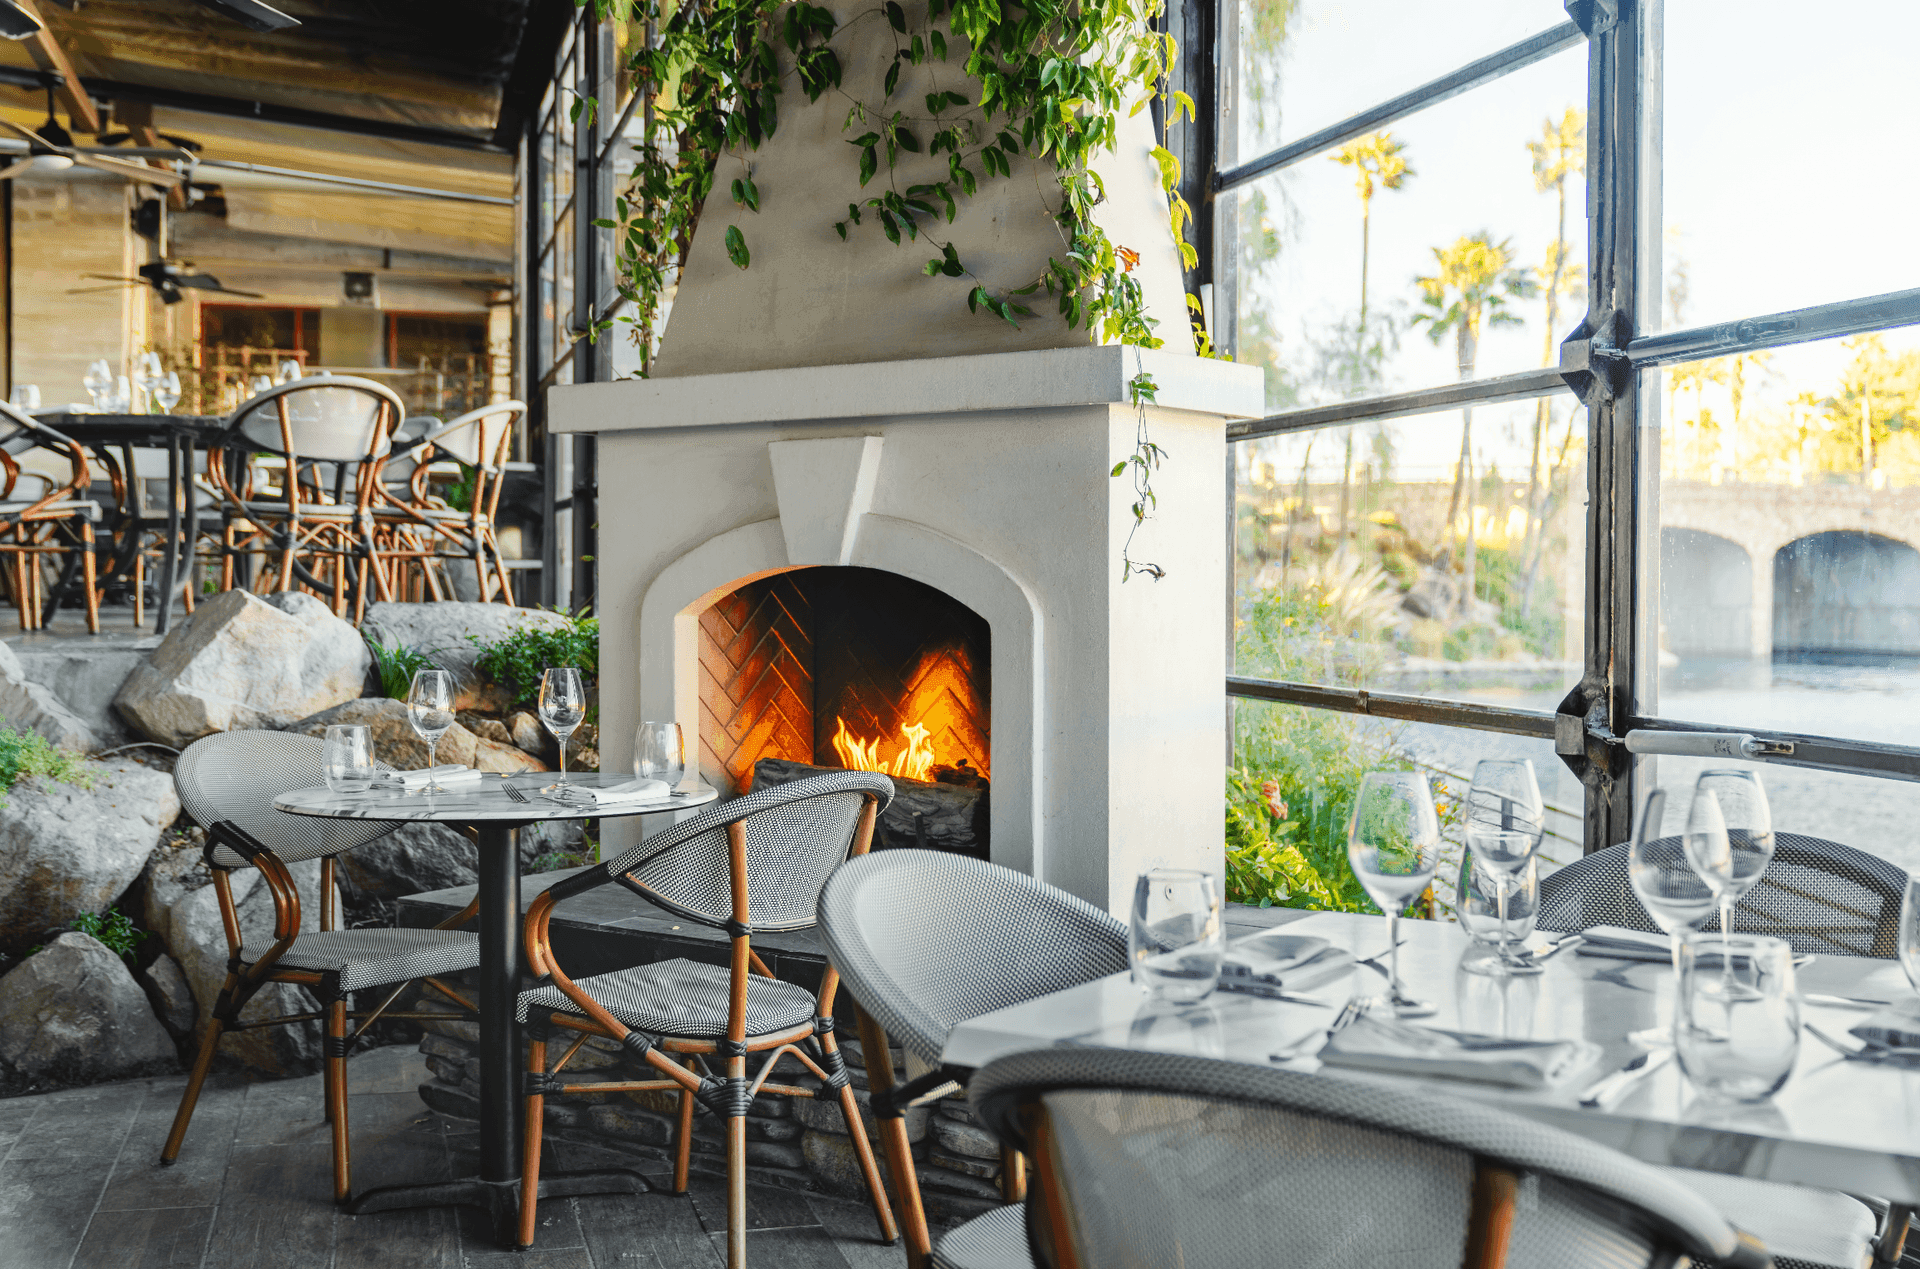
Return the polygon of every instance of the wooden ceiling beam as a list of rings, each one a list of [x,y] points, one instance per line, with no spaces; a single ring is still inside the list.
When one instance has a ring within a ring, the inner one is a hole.
[[[136,145],[143,147],[160,148],[163,143],[155,128],[152,103],[115,101],[112,106],[113,120],[127,130]],[[173,210],[184,210],[187,206],[184,186],[176,185],[169,188],[166,195],[168,207]],[[165,166],[160,161],[149,159],[147,165],[157,167]]]
[[[67,110],[72,125],[79,130],[95,134],[102,130],[100,116],[65,51],[57,42],[34,6],[34,0],[12,0],[17,6],[40,21],[43,29],[20,42],[40,69],[59,75],[62,82],[54,89],[57,102]]]

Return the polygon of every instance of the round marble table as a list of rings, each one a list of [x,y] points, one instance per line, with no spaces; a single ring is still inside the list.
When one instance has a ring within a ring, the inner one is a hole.
[[[354,1197],[346,1210],[355,1213],[466,1203],[488,1209],[507,1246],[519,1203],[522,1118],[518,1094],[522,1048],[515,1007],[522,964],[520,878],[514,835],[516,829],[542,821],[598,819],[676,812],[715,801],[718,791],[704,785],[654,801],[625,801],[589,806],[554,801],[538,791],[555,780],[554,773],[536,772],[506,777],[489,774],[478,784],[456,785],[441,795],[382,790],[348,794],[317,788],[291,791],[274,800],[277,810],[294,815],[413,823],[436,822],[477,830],[478,909],[476,923],[480,941],[480,1175],[448,1182],[377,1187]],[[541,1197],[646,1190],[645,1182],[633,1171],[612,1170],[541,1174]],[[623,784],[632,777],[617,773],[570,773],[569,782],[589,788]],[[528,800],[520,801],[507,791],[511,787]]]

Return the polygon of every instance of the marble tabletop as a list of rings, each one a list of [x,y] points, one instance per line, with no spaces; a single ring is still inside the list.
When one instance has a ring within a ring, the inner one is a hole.
[[[1408,992],[1439,1007],[1422,1025],[1523,1038],[1592,1040],[1603,1052],[1589,1070],[1554,1090],[1524,1091],[1453,1080],[1419,1079],[1429,1089],[1498,1104],[1654,1163],[1874,1195],[1920,1204],[1920,1071],[1846,1060],[1804,1033],[1794,1073],[1777,1095],[1759,1105],[1723,1105],[1700,1099],[1674,1062],[1646,1078],[1608,1111],[1581,1108],[1577,1099],[1590,1083],[1638,1053],[1625,1038],[1636,1029],[1672,1026],[1674,978],[1669,965],[1560,953],[1537,976],[1495,979],[1461,970],[1470,939],[1456,924],[1402,920],[1401,974]],[[1195,1008],[1156,1004],[1123,973],[962,1022],[950,1034],[942,1061],[975,1068],[1005,1054],[1066,1043],[1196,1053],[1265,1065],[1291,1043],[1325,1027],[1348,996],[1379,994],[1385,979],[1358,965],[1350,973],[1304,993],[1328,1003],[1326,1008],[1221,992]],[[1800,992],[1895,1000],[1913,992],[1897,962],[1822,955],[1797,970]],[[1318,935],[1367,958],[1386,949],[1386,922],[1379,917],[1319,912],[1287,926],[1288,933]],[[1837,1037],[1870,1014],[1864,1009],[1805,1002],[1802,1018]],[[1346,1071],[1340,1077],[1406,1085],[1415,1078]],[[1287,1069],[1316,1069],[1312,1044]]]
[[[441,822],[457,824],[520,823],[564,819],[608,818],[677,812],[717,800],[717,790],[703,783],[660,800],[616,802],[593,806],[558,801],[539,792],[557,779],[554,772],[530,772],[507,776],[487,773],[479,784],[455,785],[442,795],[377,788],[363,793],[335,793],[324,787],[290,791],[275,799],[274,808],[295,815],[402,822]],[[633,777],[623,773],[571,772],[567,782],[586,787],[608,787],[628,782]],[[523,792],[529,801],[517,802],[504,791],[509,783]]]

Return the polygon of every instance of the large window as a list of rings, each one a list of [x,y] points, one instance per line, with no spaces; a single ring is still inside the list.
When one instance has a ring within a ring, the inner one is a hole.
[[[1816,23],[1780,0],[1491,1],[1441,8],[1362,0],[1225,0],[1221,10],[1213,255],[1203,273],[1215,341],[1266,371],[1269,417],[1234,427],[1235,804],[1277,840],[1311,841],[1310,819],[1340,799],[1347,766],[1411,764],[1464,780],[1478,756],[1533,755],[1566,845],[1592,850],[1623,840],[1646,788],[1689,783],[1704,761],[1629,756],[1621,740],[1630,730],[1732,730],[1793,747],[1764,764],[1778,828],[1826,837],[1919,867],[1920,655],[1920,297],[1919,253],[1905,212],[1919,177],[1887,158],[1907,132],[1900,59],[1920,38],[1920,12],[1888,1],[1823,11]]]

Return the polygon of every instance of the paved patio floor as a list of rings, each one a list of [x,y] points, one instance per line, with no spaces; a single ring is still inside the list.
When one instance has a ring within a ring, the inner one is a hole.
[[[358,1269],[361,1265],[421,1269],[720,1269],[724,1264],[725,1199],[719,1179],[695,1177],[690,1195],[607,1196],[542,1202],[537,1247],[517,1255],[495,1244],[478,1210],[430,1210],[347,1216],[332,1204],[330,1155],[318,1077],[254,1084],[230,1077],[209,1081],[177,1165],[163,1169],[157,1157],[186,1079],[176,1076],[116,1083],[0,1101],[0,1269]],[[414,1089],[428,1077],[420,1054],[407,1046],[361,1053],[351,1061],[350,1109],[355,1187],[445,1178],[472,1171],[477,1126],[428,1111]],[[770,1269],[901,1269],[905,1252],[876,1242],[872,1212],[863,1205],[771,1187],[749,1186],[749,1262]],[[547,1154],[556,1167],[635,1166],[625,1157],[559,1142]]]

